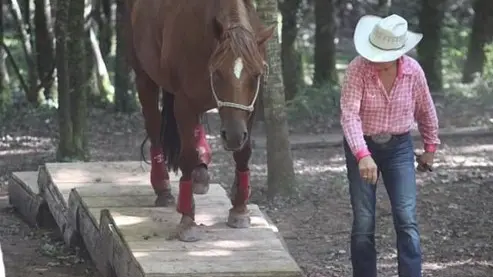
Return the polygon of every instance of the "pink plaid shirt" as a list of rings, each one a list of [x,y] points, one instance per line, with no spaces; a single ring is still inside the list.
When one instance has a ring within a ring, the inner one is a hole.
[[[438,121],[433,101],[431,97],[424,73],[418,62],[409,56],[405,55],[398,60],[397,76],[391,94],[387,94],[378,76],[377,72],[370,62],[359,56],[352,60],[347,68],[341,94],[341,123],[344,135],[352,152],[358,160],[370,154],[363,136],[386,133],[395,134],[400,134],[410,131],[415,119],[418,125],[418,129],[422,136],[426,151],[433,152],[440,141],[438,137]]]

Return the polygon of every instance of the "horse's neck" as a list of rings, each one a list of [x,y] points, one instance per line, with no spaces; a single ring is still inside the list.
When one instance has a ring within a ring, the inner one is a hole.
[[[218,16],[223,19],[226,26],[226,28],[230,28],[240,26],[246,29],[251,29],[251,26],[249,22],[249,11],[247,6],[244,0],[220,0],[221,4],[218,11]]]

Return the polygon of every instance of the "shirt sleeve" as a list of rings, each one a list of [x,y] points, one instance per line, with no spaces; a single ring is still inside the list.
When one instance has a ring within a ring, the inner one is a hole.
[[[414,87],[416,95],[416,102],[414,115],[418,126],[418,129],[423,139],[423,142],[426,148],[434,149],[436,145],[440,145],[440,141],[438,135],[439,124],[435,107],[433,100],[431,96],[425,75],[421,67],[418,65],[418,73],[415,80]]]
[[[348,65],[343,82],[340,101],[341,111],[341,124],[345,138],[353,154],[358,160],[370,154],[363,136],[362,125],[360,115],[360,107],[362,99],[364,84],[361,70],[356,59]]]

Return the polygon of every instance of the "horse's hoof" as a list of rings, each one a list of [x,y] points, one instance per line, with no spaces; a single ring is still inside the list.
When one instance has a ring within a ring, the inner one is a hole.
[[[193,189],[193,193],[196,194],[200,195],[207,194],[209,190],[209,176],[207,168],[203,166],[198,166],[200,167],[195,168],[192,174]]]
[[[168,207],[175,204],[175,199],[171,193],[171,190],[165,190],[165,191],[157,193],[157,197],[155,201],[155,206],[158,207]]]
[[[228,218],[227,225],[232,228],[249,228],[251,224],[251,219],[248,211],[240,213],[230,209]]]
[[[202,236],[200,229],[200,228],[192,219],[188,218],[186,220],[182,220],[182,221],[178,226],[177,236],[180,241],[187,242],[195,242],[201,240]]]

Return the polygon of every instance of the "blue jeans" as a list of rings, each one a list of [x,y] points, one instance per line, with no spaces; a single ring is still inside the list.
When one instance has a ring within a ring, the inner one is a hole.
[[[388,142],[384,144],[377,144],[368,139],[366,141],[379,170],[379,177],[383,179],[392,207],[393,220],[397,238],[398,264],[399,277],[421,277],[421,260],[420,237],[417,225],[416,214],[416,183],[413,146],[412,139],[408,133],[400,136],[395,136]],[[345,140],[344,142],[347,171],[347,176],[349,181],[351,204],[353,212],[353,220],[351,236],[351,258],[353,270],[353,277],[377,277],[375,239],[375,220],[376,186],[367,183],[361,178],[357,162]]]

